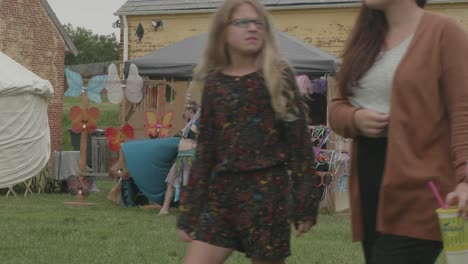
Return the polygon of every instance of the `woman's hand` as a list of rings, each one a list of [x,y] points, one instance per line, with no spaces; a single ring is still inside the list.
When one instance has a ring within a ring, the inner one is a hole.
[[[458,201],[458,211],[459,215],[464,216],[465,220],[467,220],[468,222],[468,161],[466,161],[465,168],[465,181],[458,184],[454,191],[448,194],[446,198],[446,203],[447,207],[452,205],[454,202]]]
[[[355,112],[354,116],[354,120],[357,127],[363,136],[374,138],[384,135],[385,130],[389,123],[389,115],[376,112],[371,110],[365,109],[360,109]]]
[[[467,182],[463,182],[458,184],[455,190],[447,195],[446,200],[446,204],[447,206],[451,206],[454,202],[458,201],[458,211],[459,215],[462,215],[468,222],[468,184]]]

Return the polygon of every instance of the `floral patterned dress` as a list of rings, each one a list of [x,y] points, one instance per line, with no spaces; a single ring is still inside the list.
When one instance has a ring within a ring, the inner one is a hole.
[[[195,160],[192,169],[189,184],[182,190],[178,227],[192,235],[198,240],[222,247],[235,249],[245,253],[249,257],[264,259],[281,259],[290,255],[289,243],[290,237],[290,218],[297,224],[303,221],[316,222],[319,200],[318,185],[321,179],[315,174],[313,150],[307,132],[303,105],[297,91],[294,103],[301,111],[299,118],[290,122],[282,121],[276,117],[271,101],[271,97],[261,74],[256,72],[240,77],[226,75],[220,72],[214,72],[207,78],[203,94],[198,143]],[[287,75],[287,81],[291,88],[297,90],[293,73],[289,71]],[[292,172],[289,176],[288,169]]]

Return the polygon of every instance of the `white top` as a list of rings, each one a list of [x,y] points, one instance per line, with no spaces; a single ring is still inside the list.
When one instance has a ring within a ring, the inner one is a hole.
[[[406,52],[413,37],[413,33],[398,46],[386,52],[380,54],[373,65],[361,79],[356,87],[353,87],[353,95],[348,98],[349,101],[353,106],[373,110],[382,113],[389,113],[390,109],[390,101],[393,79],[397,68],[402,58]]]

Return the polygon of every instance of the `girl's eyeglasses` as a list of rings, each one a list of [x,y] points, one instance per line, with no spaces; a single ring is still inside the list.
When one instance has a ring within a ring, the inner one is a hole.
[[[236,27],[241,28],[248,28],[250,24],[254,23],[256,27],[259,28],[263,28],[264,24],[263,21],[262,21],[258,19],[237,19],[232,21],[231,20],[230,24]]]

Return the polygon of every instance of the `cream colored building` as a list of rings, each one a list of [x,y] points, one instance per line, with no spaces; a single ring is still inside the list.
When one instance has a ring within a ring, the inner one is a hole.
[[[206,1],[192,1],[182,0],[160,1],[144,0],[140,1],[128,1],[114,14],[119,15],[122,41],[121,46],[121,62],[133,58],[139,57],[194,35],[208,31],[212,13],[222,1],[218,0]],[[328,0],[324,1],[318,0],[263,0],[270,11],[275,27],[279,30],[288,33],[305,42],[318,47],[335,55],[340,55],[345,41],[354,23],[361,1],[343,0]],[[434,12],[446,14],[455,18],[468,29],[468,1],[462,0],[436,0],[430,2],[427,9]],[[136,32],[140,24],[144,35],[139,39]],[[162,22],[162,26],[154,29],[152,25],[153,20],[157,23]]]

